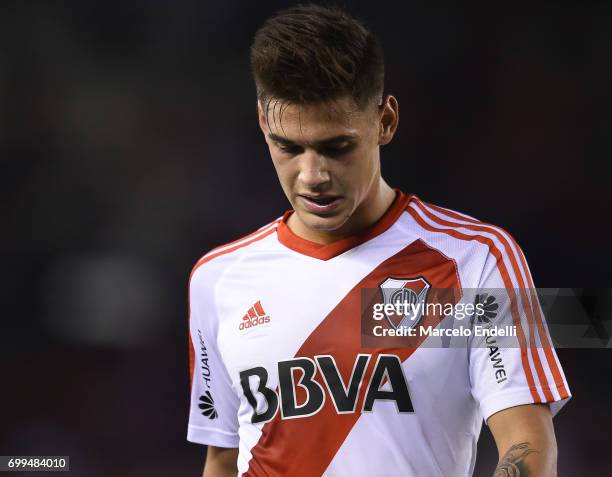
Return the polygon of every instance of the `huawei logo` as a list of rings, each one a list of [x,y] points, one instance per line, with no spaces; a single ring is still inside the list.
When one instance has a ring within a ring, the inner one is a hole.
[[[475,299],[475,303],[476,307],[482,309],[482,313],[475,315],[476,320],[480,323],[490,324],[497,315],[497,311],[499,306],[496,302],[495,296],[485,293],[481,294],[477,294]]]
[[[212,420],[217,418],[218,414],[214,406],[214,400],[210,392],[211,391],[204,391],[204,394],[199,398],[200,402],[198,407],[202,410],[202,414]]]

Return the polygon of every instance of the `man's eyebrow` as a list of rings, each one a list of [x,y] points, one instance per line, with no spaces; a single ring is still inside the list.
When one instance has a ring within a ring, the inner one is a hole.
[[[312,144],[318,147],[331,145],[343,142],[349,142],[355,140],[356,138],[355,136],[348,134],[344,134],[324,139],[323,139]],[[280,144],[287,145],[298,145],[300,144],[291,140],[279,135],[272,133],[271,132],[268,136],[271,140]]]

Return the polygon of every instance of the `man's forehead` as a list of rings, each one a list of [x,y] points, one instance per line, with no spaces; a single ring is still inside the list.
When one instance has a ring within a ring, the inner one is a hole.
[[[323,103],[307,104],[301,104],[289,103],[273,99],[264,106],[264,114],[271,133],[288,139],[307,138],[314,135],[317,140],[323,138],[329,138],[341,135],[357,135],[364,122],[366,112],[357,108],[352,100],[344,98]]]

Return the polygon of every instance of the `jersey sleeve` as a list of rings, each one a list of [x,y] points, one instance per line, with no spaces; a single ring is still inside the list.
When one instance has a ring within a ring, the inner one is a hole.
[[[238,417],[239,398],[233,388],[232,383],[217,346],[218,319],[215,309],[211,286],[206,277],[193,270],[189,287],[189,353],[191,389],[187,440],[196,443],[231,448],[238,447]]]
[[[504,409],[520,405],[535,403],[548,403],[554,416],[571,396],[564,374],[551,340],[526,261],[518,245],[510,238],[506,247],[498,249],[496,254],[488,253],[477,288],[471,291],[477,310],[472,321],[472,335],[469,346],[469,372],[473,396],[479,404],[485,422],[493,414]]]

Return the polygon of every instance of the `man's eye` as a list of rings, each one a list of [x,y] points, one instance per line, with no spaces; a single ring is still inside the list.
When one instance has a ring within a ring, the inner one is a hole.
[[[337,157],[348,153],[354,148],[354,144],[345,144],[340,146],[328,147],[321,151],[324,154],[331,157]]]
[[[294,154],[292,155],[298,154],[302,152],[302,149],[298,146],[288,146],[278,145],[279,149],[284,153],[289,154]]]

